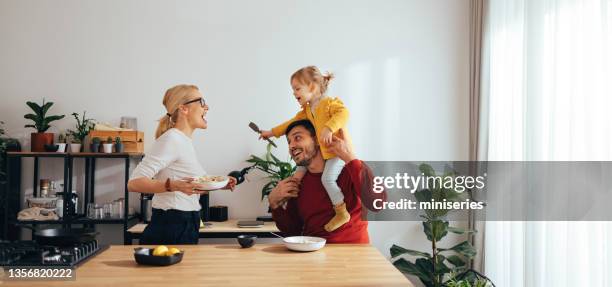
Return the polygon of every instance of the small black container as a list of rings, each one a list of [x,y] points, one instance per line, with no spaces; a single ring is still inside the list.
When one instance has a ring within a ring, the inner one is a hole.
[[[255,243],[257,236],[253,235],[238,235],[237,238],[238,242],[242,248],[248,248],[252,247]]]
[[[153,249],[140,247],[134,249],[135,251],[134,255],[135,259],[138,264],[146,265],[161,266],[167,266],[175,264],[181,262],[183,257],[184,252],[182,251],[179,253],[169,256],[156,256],[152,255],[153,253]]]
[[[210,221],[219,222],[223,222],[228,220],[228,207],[226,206],[210,206],[209,209],[209,215]]]

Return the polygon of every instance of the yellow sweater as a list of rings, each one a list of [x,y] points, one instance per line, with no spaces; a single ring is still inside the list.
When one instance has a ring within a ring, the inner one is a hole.
[[[317,135],[317,139],[319,143],[323,158],[327,160],[328,159],[336,157],[336,155],[328,150],[324,143],[319,140],[319,135],[326,126],[331,130],[333,134],[341,138],[343,138],[349,147],[352,145],[350,137],[346,129],[346,127],[349,117],[349,112],[340,99],[328,97],[322,97],[313,114],[309,103],[304,107],[291,119],[275,127],[271,130],[275,137],[279,137],[285,134],[287,128],[292,122],[305,119],[310,120],[314,125]]]

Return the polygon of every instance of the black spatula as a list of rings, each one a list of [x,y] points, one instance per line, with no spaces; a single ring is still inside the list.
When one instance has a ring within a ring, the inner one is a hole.
[[[255,123],[251,122],[250,121],[249,126],[253,131],[254,131],[260,134],[261,134],[261,130],[259,128]],[[272,146],[277,147],[277,146],[270,138],[266,139]]]

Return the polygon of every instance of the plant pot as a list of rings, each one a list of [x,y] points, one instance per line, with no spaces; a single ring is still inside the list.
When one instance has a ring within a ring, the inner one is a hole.
[[[31,151],[34,152],[45,152],[45,145],[53,145],[54,135],[53,133],[31,133]]]
[[[118,153],[123,153],[124,151],[124,147],[123,143],[119,143],[115,144],[115,152]]]
[[[100,152],[99,151],[99,148],[100,144],[91,144],[90,147],[91,152],[96,153]]]
[[[71,143],[70,146],[70,152],[73,153],[79,153],[81,149],[81,146],[83,146],[79,143]]]
[[[62,153],[66,152],[66,145],[68,144],[64,143],[59,143],[57,144],[58,148],[57,152]]]
[[[106,153],[112,153],[113,149],[113,144],[103,144],[103,152]]]

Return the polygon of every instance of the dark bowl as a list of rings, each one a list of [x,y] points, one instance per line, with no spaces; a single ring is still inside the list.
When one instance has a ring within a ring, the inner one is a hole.
[[[44,147],[45,151],[50,152],[57,152],[58,148],[59,150],[59,145],[53,145],[55,144],[48,145],[50,144],[45,144]]]
[[[255,243],[255,239],[258,237],[254,235],[238,235],[237,238],[238,242],[242,248],[248,248],[252,247]]]
[[[134,249],[135,251],[134,255],[135,261],[139,264],[145,265],[162,266],[166,266],[175,264],[181,262],[183,257],[184,251],[170,256],[156,256],[152,255],[153,249],[139,247]]]

